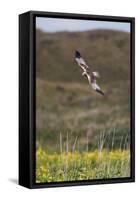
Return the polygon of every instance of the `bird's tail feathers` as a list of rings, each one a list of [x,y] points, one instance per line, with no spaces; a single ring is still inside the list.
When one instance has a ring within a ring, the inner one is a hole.
[[[104,96],[105,95],[103,91],[99,89],[96,89],[97,92]]]
[[[91,85],[94,90],[104,96],[105,95],[103,91],[101,89],[96,83],[92,83]]]

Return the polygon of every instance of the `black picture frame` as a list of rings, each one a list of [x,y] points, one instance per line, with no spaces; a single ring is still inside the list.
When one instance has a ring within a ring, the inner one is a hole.
[[[30,11],[19,15],[19,184],[28,188],[43,188],[65,186],[70,186],[87,185],[116,183],[135,182],[135,18],[131,17],[110,16],[96,15],[81,14],[65,13],[43,12],[37,11]],[[37,16],[55,18],[80,19],[108,21],[127,22],[131,22],[131,67],[130,71],[131,83],[131,136],[131,176],[128,178],[122,178],[95,180],[80,181],[45,183],[35,183],[35,148],[36,150],[35,139],[36,138],[35,131],[36,127],[35,122],[35,96],[36,92],[35,89],[36,85],[35,80],[36,75],[35,68],[35,59],[36,55],[35,48],[35,20]]]

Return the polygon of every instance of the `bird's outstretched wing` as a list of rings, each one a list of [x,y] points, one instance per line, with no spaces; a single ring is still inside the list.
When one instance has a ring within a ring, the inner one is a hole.
[[[88,69],[89,69],[89,68],[85,61],[82,57],[79,51],[76,50],[75,53],[75,59],[78,65],[85,71]]]
[[[103,91],[102,91],[100,87],[97,83],[96,80],[97,76],[94,75],[96,75],[95,72],[92,72],[88,77],[87,75],[88,79],[88,80],[90,84],[94,90],[102,95],[105,95]]]

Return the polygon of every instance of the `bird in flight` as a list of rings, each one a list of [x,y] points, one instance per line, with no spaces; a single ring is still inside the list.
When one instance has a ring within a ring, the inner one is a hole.
[[[76,50],[75,53],[75,59],[77,63],[83,70],[83,71],[82,75],[87,77],[90,85],[91,85],[94,90],[102,95],[104,95],[104,93],[101,89],[96,82],[96,79],[99,78],[99,73],[97,72],[93,72],[91,68],[91,67],[88,66],[85,61],[82,57],[79,51]]]

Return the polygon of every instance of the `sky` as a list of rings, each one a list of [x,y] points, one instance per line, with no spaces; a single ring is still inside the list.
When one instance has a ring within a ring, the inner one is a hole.
[[[121,31],[130,32],[130,23],[124,22],[115,22],[103,21],[85,20],[70,19],[52,18],[40,17],[36,17],[36,28],[38,28],[46,32],[52,32],[69,31],[83,31],[97,29],[110,29],[117,30]]]

